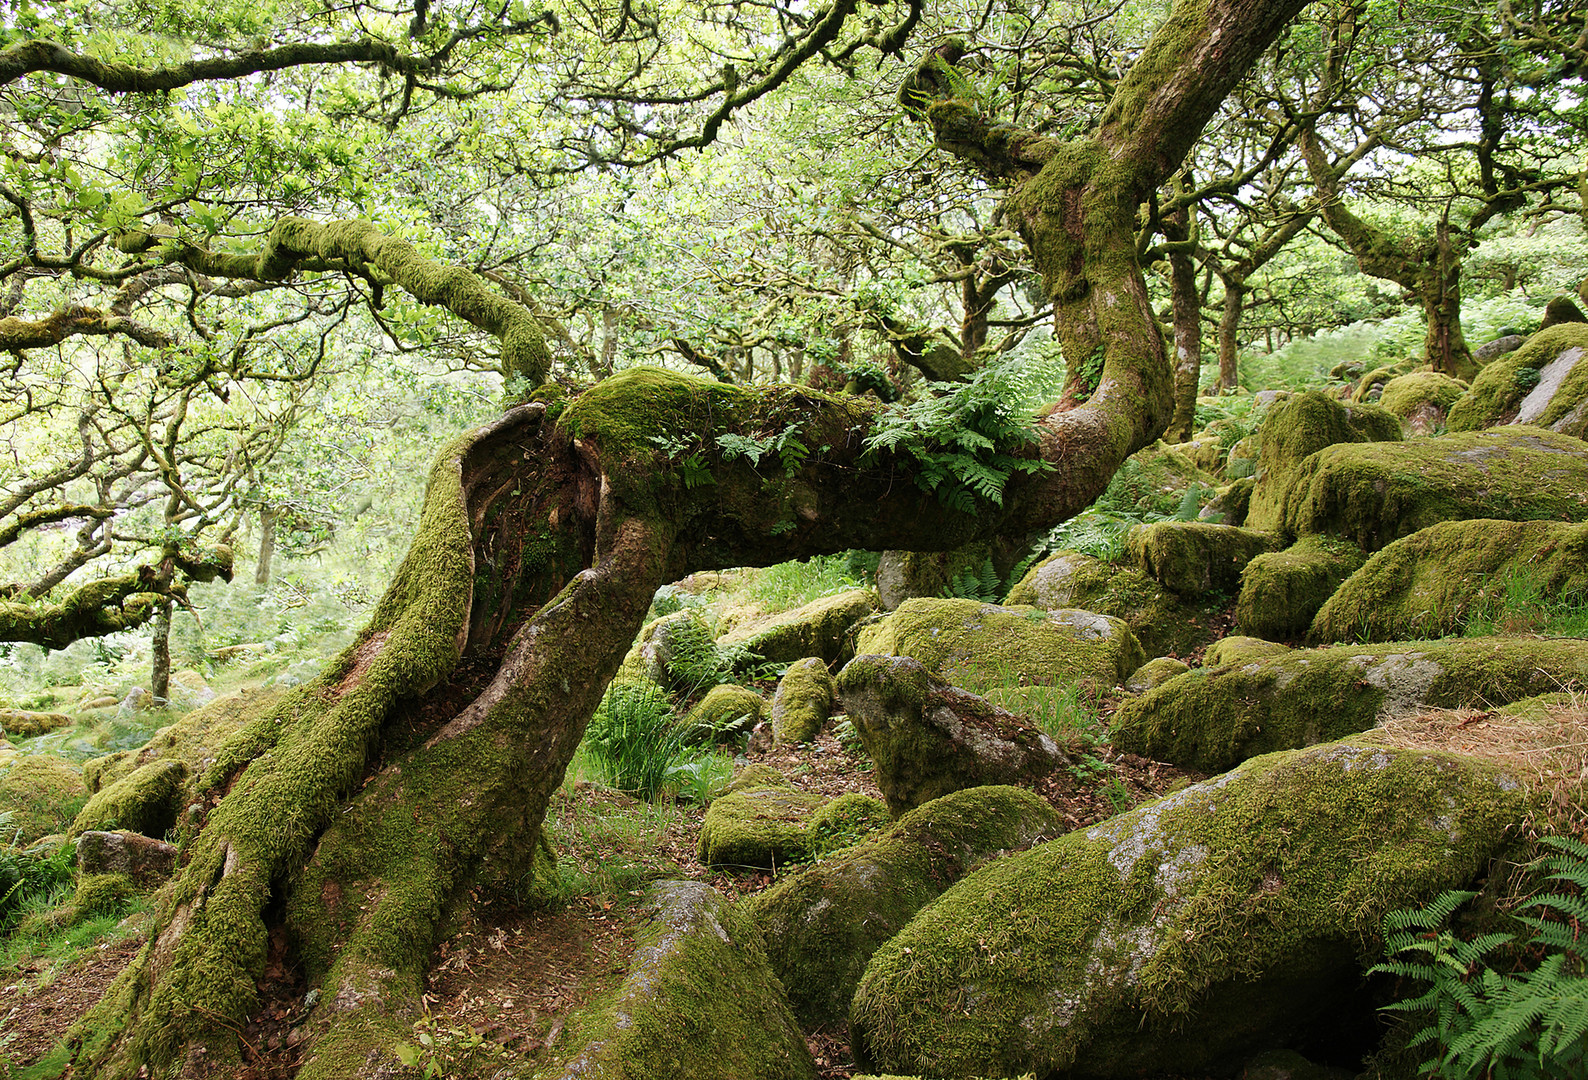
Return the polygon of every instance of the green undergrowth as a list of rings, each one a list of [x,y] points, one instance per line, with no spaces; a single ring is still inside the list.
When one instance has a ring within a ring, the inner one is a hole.
[[[1462,936],[1449,928],[1454,915],[1478,894],[1468,891],[1447,891],[1422,908],[1391,911],[1384,920],[1385,960],[1369,973],[1391,975],[1422,990],[1388,1005],[1385,1010],[1405,1015],[1417,1027],[1406,1045],[1425,1054],[1418,1073],[1450,1080],[1539,1080],[1588,1074],[1588,950],[1580,936],[1588,917],[1588,843],[1553,835],[1541,840],[1553,852],[1543,859],[1544,877],[1538,893],[1521,905],[1513,917],[1518,933],[1502,929]]]
[[[1463,636],[1472,637],[1525,634],[1565,637],[1588,637],[1588,593],[1580,591],[1551,595],[1543,577],[1524,568],[1511,568],[1494,579],[1469,609],[1462,630]]]
[[[1118,784],[1113,769],[1101,756],[1100,749],[1108,737],[1101,692],[1086,682],[1033,682],[1030,677],[1010,668],[982,667],[971,677],[958,680],[960,687],[1024,719],[1055,739],[1068,753],[1075,778],[1085,783]],[[1123,798],[1123,808],[1129,809],[1130,798],[1121,785],[1117,790]]]
[[[597,906],[620,901],[652,880],[680,875],[680,867],[657,852],[669,828],[681,821],[682,811],[675,803],[634,800],[615,793],[597,791],[571,783],[576,771],[570,766],[570,781],[554,796],[545,821],[546,835],[558,856],[552,879],[556,901],[563,905],[580,902]]]
[[[732,759],[713,749],[700,750],[687,744],[688,731],[676,714],[666,693],[654,685],[616,684],[609,689],[588,728],[581,749],[581,768],[611,788],[652,802],[672,798],[688,801],[708,801],[726,783],[732,769]]]

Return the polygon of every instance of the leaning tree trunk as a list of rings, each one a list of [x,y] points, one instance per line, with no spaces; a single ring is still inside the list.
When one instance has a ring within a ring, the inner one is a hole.
[[[601,382],[556,414],[542,401],[520,406],[444,450],[433,469],[417,537],[370,623],[322,675],[243,727],[184,798],[182,864],[146,945],[100,1002],[70,1033],[66,1048],[75,1076],[225,1077],[239,1068],[239,1032],[257,1003],[257,983],[273,955],[296,953],[319,997],[301,1078],[389,1076],[392,1045],[411,1032],[428,957],[448,911],[513,884],[534,859],[546,805],[659,585],[696,570],[767,563],[852,548],[944,547],[1051,526],[1090,504],[1125,457],[1161,433],[1172,411],[1172,376],[1135,253],[1137,205],[1172,171],[1224,96],[1302,3],[1198,0],[1178,7],[1121,87],[1096,139],[1068,144],[1039,139],[1003,157],[1025,163],[1010,206],[1057,308],[1057,330],[1068,354],[1103,356],[1101,383],[1087,403],[1039,422],[1035,442],[1007,449],[1045,459],[1051,470],[1013,476],[1001,504],[970,515],[949,510],[917,481],[923,470],[913,455],[865,451],[880,405],[796,387],[741,388],[643,368]],[[296,221],[276,251],[312,249],[320,235],[401,261],[364,227],[315,229]],[[789,432],[810,452],[802,459],[730,459],[719,451],[722,435],[770,440]],[[967,112],[951,97],[931,103],[938,139]],[[504,334],[531,332],[503,316]],[[657,448],[658,431],[677,452]]]

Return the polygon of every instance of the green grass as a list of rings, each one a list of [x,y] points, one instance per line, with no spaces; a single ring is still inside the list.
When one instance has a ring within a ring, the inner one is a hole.
[[[790,610],[827,595],[868,585],[876,571],[876,553],[848,552],[827,556],[816,556],[804,561],[791,561],[767,567],[759,573],[745,591],[748,598],[773,610]]]
[[[1579,590],[1563,593],[1551,593],[1541,575],[1518,568],[1513,568],[1490,581],[1467,611],[1462,632],[1465,637],[1530,634],[1559,637],[1588,637],[1588,592]]]
[[[564,788],[553,800],[545,824],[547,836],[559,856],[556,874],[562,901],[584,900],[598,904],[617,900],[659,878],[677,873],[677,866],[657,858],[656,851],[668,828],[678,822],[682,812],[672,803],[586,795]]]

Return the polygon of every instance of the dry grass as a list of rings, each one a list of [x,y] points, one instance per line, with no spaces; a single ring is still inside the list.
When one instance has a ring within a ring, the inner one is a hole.
[[[1503,764],[1529,780],[1535,790],[1546,796],[1540,815],[1526,823],[1524,835],[1546,832],[1564,833],[1588,840],[1588,692],[1565,692],[1548,699],[1535,699],[1522,709],[1429,709],[1387,722],[1362,736],[1363,740],[1388,747],[1458,753]]]

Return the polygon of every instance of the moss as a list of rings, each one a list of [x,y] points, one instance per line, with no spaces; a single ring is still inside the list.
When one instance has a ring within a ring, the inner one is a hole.
[[[802,1035],[783,998],[781,985],[769,967],[762,935],[743,910],[717,896],[708,886],[694,882],[665,882],[653,887],[649,899],[658,908],[652,920],[641,928],[629,974],[616,996],[581,1024],[592,1036],[581,1051],[553,1074],[561,1080],[652,1080],[659,1077],[689,1077],[698,1080],[813,1080],[816,1070]]]
[[[1035,564],[1011,590],[1006,600],[1006,606],[1032,605],[1049,611],[1076,608],[1121,619],[1129,626],[1147,656],[1190,653],[1210,639],[1220,606],[1215,600],[1180,597],[1138,569],[1115,565],[1078,552],[1060,551]]]
[[[13,815],[4,827],[2,839],[8,842],[15,839],[22,847],[50,834],[64,832],[79,809],[87,793],[80,769],[64,760],[50,755],[22,755],[12,760],[10,766],[0,766],[0,807]]]
[[[740,790],[721,796],[711,804],[703,821],[698,841],[698,859],[705,866],[753,869],[774,869],[809,857],[807,830],[810,817],[825,801],[820,795],[779,787],[760,787]]]
[[[1588,445],[1577,439],[1526,426],[1506,428],[1398,443],[1332,446],[1308,459],[1296,471],[1284,498],[1281,529],[1288,537],[1326,532],[1351,538],[1369,552],[1439,522],[1478,518],[1588,521]]]
[[[920,598],[904,602],[893,614],[859,632],[856,649],[860,653],[909,656],[951,678],[982,678],[1021,673],[1038,680],[1065,681],[1089,680],[1106,688],[1119,684],[1146,659],[1138,640],[1121,620],[1076,610],[1044,612],[1037,608],[1003,607],[973,601]]]
[[[820,860],[861,841],[889,824],[891,817],[885,803],[861,792],[848,792],[822,806],[812,815],[807,828],[809,850],[812,858]]]
[[[774,739],[781,744],[795,744],[807,742],[816,736],[831,714],[836,694],[836,686],[825,662],[819,657],[811,657],[791,665],[780,680],[772,703],[772,723]]]
[[[1127,552],[1142,570],[1165,587],[1182,595],[1196,596],[1210,591],[1233,592],[1247,563],[1257,556],[1274,549],[1277,544],[1272,536],[1252,530],[1208,523],[1171,521],[1136,527],[1127,536]]]
[[[1222,1059],[1261,1048],[1277,1032],[1302,1033],[1306,1019],[1358,994],[1360,964],[1377,951],[1374,933],[1385,910],[1419,903],[1471,881],[1501,851],[1507,827],[1523,817],[1529,797],[1517,777],[1486,763],[1445,755],[1332,745],[1253,759],[1237,771],[980,869],[947,891],[876,952],[855,995],[850,1024],[862,1066],[932,1076],[1047,1074],[1123,1077],[1171,1069],[1201,1074]]]
[[[1146,514],[1173,515],[1179,511],[1186,489],[1198,485],[1211,488],[1218,483],[1215,476],[1198,468],[1171,445],[1158,441],[1129,457],[1111,477],[1106,490],[1093,506],[1098,509],[1136,515]]]
[[[1475,520],[1440,523],[1393,542],[1376,553],[1323,604],[1307,635],[1309,643],[1414,640],[1460,632],[1472,614],[1503,606],[1508,585],[1514,580],[1544,599],[1588,595],[1588,526],[1542,521]]]
[[[181,808],[187,771],[179,761],[156,761],[139,768],[122,779],[96,792],[73,821],[69,834],[74,836],[88,830],[106,831],[123,829],[160,839],[174,826]]]
[[[962,790],[935,800],[904,815],[883,834],[778,882],[754,899],[751,913],[764,932],[772,966],[787,988],[793,1011],[805,1025],[823,1026],[841,1023],[848,1015],[851,998],[873,952],[906,925],[918,910],[984,860],[1058,835],[1062,828],[1056,812],[1039,797],[1017,788],[996,786]]]
[[[1150,661],[1137,670],[1127,681],[1124,688],[1128,693],[1141,693],[1186,672],[1191,669],[1186,663],[1175,658],[1164,656]]]
[[[30,738],[69,725],[72,721],[70,716],[62,713],[33,711],[16,709],[0,709],[0,737],[8,737],[18,739]]]
[[[895,816],[952,792],[971,787],[1028,782],[1046,776],[1066,761],[1053,739],[1020,718],[971,693],[950,686],[909,657],[861,655],[845,667],[837,679],[841,698],[876,767],[877,783]]]
[[[1448,375],[1437,372],[1416,372],[1395,377],[1386,383],[1379,401],[1380,406],[1407,422],[1420,415],[1429,414],[1442,418],[1447,417],[1452,406],[1467,393],[1467,386]]]
[[[1319,390],[1290,396],[1271,406],[1259,431],[1262,445],[1257,478],[1244,524],[1247,528],[1276,533],[1283,527],[1286,501],[1297,468],[1312,454],[1337,444],[1401,440],[1400,418],[1374,405],[1346,406]]]
[[[1548,428],[1564,421],[1588,396],[1588,365],[1581,361],[1588,352],[1588,324],[1560,324],[1532,335],[1522,347],[1489,363],[1474,380],[1470,392],[1450,409],[1447,424],[1451,432],[1475,431],[1503,424],[1516,417],[1524,401],[1539,383],[1539,372],[1555,363],[1570,365],[1559,386],[1535,415],[1524,418],[1525,422]],[[1580,418],[1567,433],[1581,437],[1588,426],[1588,420]]]
[[[1351,394],[1351,400],[1354,405],[1376,401],[1387,410],[1388,405],[1383,405],[1382,398],[1376,395],[1375,391],[1382,393],[1392,381],[1406,374],[1413,363],[1410,359],[1377,368],[1364,374]]]
[[[1303,537],[1285,551],[1261,554],[1250,562],[1242,572],[1241,586],[1235,609],[1236,624],[1244,634],[1271,640],[1293,641],[1303,637],[1318,611],[1337,588],[1365,563],[1366,556],[1354,543],[1327,536]]]
[[[739,791],[743,791],[765,787],[777,787],[786,788],[790,787],[788,780],[781,772],[772,766],[761,763],[753,763],[740,770],[724,790],[724,795]]]
[[[158,730],[141,749],[108,755],[85,764],[84,776],[92,791],[96,791],[129,775],[139,767],[154,761],[178,761],[196,781],[215,763],[220,747],[248,722],[269,711],[284,691],[271,690],[262,692],[245,691],[220,697],[190,712],[173,724]]]
[[[1113,720],[1114,747],[1205,772],[1219,772],[1257,754],[1310,745],[1367,730],[1383,719],[1421,707],[1497,706],[1588,677],[1588,645],[1573,639],[1550,641],[1493,638],[1300,650],[1192,671],[1122,703]]]
[[[967,571],[974,574],[993,557],[993,545],[986,541],[979,541],[950,551],[938,552],[891,551],[882,553],[876,574],[880,603],[885,610],[891,610],[907,599],[918,597],[932,597],[946,595],[955,577]]]
[[[738,685],[719,685],[711,689],[689,712],[681,723],[686,738],[692,741],[714,741],[720,738],[746,733],[760,721],[765,711],[765,701],[756,691]]]
[[[771,663],[788,663],[810,657],[819,657],[827,663],[838,663],[845,659],[850,646],[850,632],[857,623],[877,609],[877,597],[872,589],[855,589],[820,598],[791,611],[780,613],[747,625],[737,627],[719,639],[723,646],[742,646]]]
[[[1244,635],[1233,635],[1221,639],[1208,648],[1204,656],[1204,667],[1213,668],[1236,664],[1244,664],[1270,656],[1281,655],[1292,651],[1290,647],[1283,644]]]

